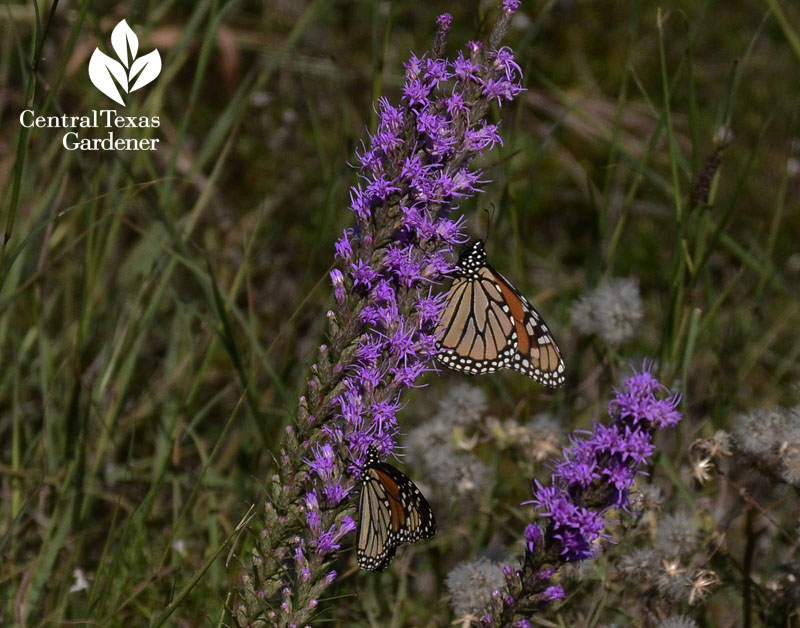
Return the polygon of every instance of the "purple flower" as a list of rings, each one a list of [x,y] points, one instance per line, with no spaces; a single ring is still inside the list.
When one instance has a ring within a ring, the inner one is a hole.
[[[546,486],[537,480],[534,484],[532,503],[542,520],[542,524],[529,524],[525,531],[525,555],[521,570],[506,575],[507,589],[514,602],[492,605],[490,609],[495,619],[507,623],[515,619],[516,610],[524,601],[527,608],[563,598],[565,594],[561,586],[551,586],[549,582],[558,566],[565,563],[585,560],[594,556],[609,538],[605,532],[606,518],[611,509],[626,510],[632,503],[632,489],[635,477],[648,462],[654,451],[653,436],[659,430],[676,424],[682,417],[677,408],[681,397],[671,394],[650,372],[651,366],[646,362],[641,372],[635,372],[625,380],[608,405],[611,423],[607,425],[595,421],[591,432],[578,431],[573,434],[560,460],[554,465],[550,484]]]
[[[362,285],[367,288],[371,287],[373,281],[378,277],[378,273],[368,264],[360,259],[355,262],[350,264],[351,270],[351,275],[353,278],[355,286]]]
[[[447,112],[454,117],[468,110],[467,105],[461,92],[454,90],[451,95],[444,100]]]
[[[417,57],[414,53],[411,53],[409,60],[403,64],[406,70],[406,82],[420,78],[425,64],[426,58],[426,54],[423,54],[422,58]]]
[[[498,79],[490,78],[482,82],[483,90],[483,94],[488,100],[492,101],[496,100],[499,106],[502,106],[503,101],[511,100],[522,91],[517,84],[503,77]]]
[[[361,383],[363,391],[367,393],[372,393],[380,384],[382,382],[383,374],[379,367],[372,365],[358,365],[355,370]]]
[[[429,368],[419,360],[418,362],[392,368],[392,372],[394,383],[400,386],[407,387],[415,387],[415,381]],[[429,359],[435,354],[429,351],[425,357]]]
[[[343,536],[356,529],[356,523],[349,517],[344,517],[339,526],[333,525],[326,531],[320,533],[317,538],[312,541],[311,546],[315,548],[315,554],[322,556],[340,548],[339,540]]]
[[[470,58],[465,57],[463,53],[459,52],[457,59],[453,63],[453,74],[462,81],[468,81],[470,80],[477,81],[480,73],[480,66],[472,61]]]
[[[420,262],[416,257],[413,246],[402,247],[393,247],[388,249],[384,257],[384,261],[389,272],[394,275],[398,282],[401,286],[410,287],[422,280]]]
[[[400,178],[408,182],[409,187],[417,187],[417,182],[425,178],[429,172],[438,166],[435,164],[424,164],[421,156],[417,154],[413,154],[406,157],[403,162],[400,174]]]
[[[375,198],[381,201],[387,200],[393,192],[398,192],[401,188],[396,187],[387,177],[384,173],[382,173],[368,185],[365,191]]]
[[[433,137],[443,132],[443,130],[447,128],[449,124],[445,117],[429,111],[423,111],[418,114],[416,122],[418,131],[423,134]]]
[[[466,137],[466,142],[470,149],[478,153],[482,153],[485,150],[493,148],[496,143],[502,145],[502,140],[498,134],[496,125],[490,125],[483,122],[475,130],[469,130],[465,133]]]
[[[355,352],[354,357],[360,364],[365,365],[374,364],[382,354],[383,350],[383,345],[378,339],[372,338],[368,338],[361,341]]]
[[[335,245],[336,257],[346,262],[351,261],[353,254],[352,245],[350,239],[350,235],[347,229],[345,230],[342,237],[336,241]]]
[[[374,423],[373,426],[378,435],[382,434],[387,427],[394,427],[396,424],[396,413],[399,408],[399,404],[386,401],[380,401],[372,405],[371,409]]]
[[[361,164],[361,168],[363,171],[367,171],[374,175],[380,174],[383,170],[384,161],[383,156],[384,151],[378,148],[369,151],[365,150],[362,142],[362,151],[360,154],[356,150],[356,156]]]
[[[543,593],[542,598],[546,601],[553,601],[562,599],[565,597],[565,593],[563,589],[560,585],[556,585],[547,588]]]
[[[298,570],[300,578],[303,582],[308,582],[311,577],[311,573],[308,561],[303,551],[303,544],[301,539],[301,543],[295,548],[295,561],[296,569]]]
[[[341,303],[346,299],[346,295],[344,287],[344,277],[342,273],[339,269],[333,269],[330,273],[331,280],[334,287],[334,294],[337,301]]]
[[[353,186],[350,191],[351,208],[359,219],[365,220],[365,219],[369,218],[371,211],[368,197],[364,193],[359,186]]]
[[[447,30],[451,27],[452,21],[452,15],[448,13],[443,13],[438,17],[436,22],[438,27],[442,30]]]
[[[313,459],[304,459],[305,463],[310,467],[313,472],[317,474],[320,478],[324,482],[329,480],[338,473],[336,462],[337,457],[335,451],[330,443],[325,443],[320,446],[314,447],[312,451],[314,455]]]
[[[502,72],[508,81],[515,81],[522,73],[520,66],[515,62],[513,53],[509,47],[502,47],[489,55],[493,58],[492,65],[495,69]]]
[[[410,106],[428,103],[428,97],[433,87],[424,83],[418,79],[412,79],[414,80],[407,81],[403,89],[403,93],[406,100]]]
[[[610,412],[617,417],[611,425],[595,423],[593,432],[587,438],[579,439],[573,436],[571,444],[564,451],[562,461],[557,464],[549,488],[537,483],[533,500],[542,515],[551,518],[551,529],[559,532],[555,536],[566,541],[561,553],[567,561],[585,559],[586,549],[602,536],[603,515],[611,506],[626,507],[630,502],[630,489],[639,467],[646,463],[653,452],[652,433],[681,419],[677,410],[678,396],[666,396],[666,390],[646,368],[640,373],[636,373],[626,380],[609,405]],[[606,496],[599,508],[595,503],[595,495]],[[582,503],[590,503],[593,509],[589,510]]]
[[[438,320],[443,307],[446,294],[442,293],[435,295],[429,290],[427,293],[418,294],[415,305],[417,315],[421,324],[434,323]]]
[[[446,81],[451,77],[446,60],[442,59],[433,59],[427,58],[425,61],[425,65],[424,76],[427,81],[435,86],[440,82]]]
[[[525,531],[525,536],[527,544],[529,551],[533,552],[538,544],[541,543],[542,538],[542,534],[540,529],[537,525],[533,524],[527,524]]]

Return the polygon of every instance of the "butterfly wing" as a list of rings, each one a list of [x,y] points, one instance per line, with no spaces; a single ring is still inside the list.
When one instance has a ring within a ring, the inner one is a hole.
[[[357,534],[357,558],[361,568],[369,570],[382,570],[390,563],[394,555],[396,545],[392,545],[390,522],[391,513],[390,509],[386,504],[385,492],[376,478],[368,478],[363,481],[359,498],[359,520]]]
[[[359,519],[357,535],[357,557],[361,568],[373,571],[385,569],[394,557],[397,545],[411,543],[434,536],[437,527],[432,511],[427,501],[413,482],[404,474],[391,465],[373,460],[368,456],[368,462],[364,468],[359,503]]]
[[[502,368],[510,368],[516,344],[515,336],[516,330],[498,284],[493,280],[487,267],[478,271],[478,279],[463,277],[455,279],[446,299],[443,313],[438,323],[436,334],[440,351],[438,359],[450,368],[472,374],[490,373]]]
[[[471,374],[491,373],[505,367],[516,370],[550,387],[563,385],[565,369],[559,348],[552,334],[541,316],[524,296],[501,274],[487,264],[481,241],[477,241],[461,255],[458,266],[459,273],[450,288],[436,331],[440,353],[437,358],[450,368]]]
[[[545,385],[552,387],[561,386],[565,380],[565,368],[562,356],[554,337],[543,319],[533,306],[503,275],[488,267],[499,287],[515,327],[516,347],[509,367],[522,373]]]

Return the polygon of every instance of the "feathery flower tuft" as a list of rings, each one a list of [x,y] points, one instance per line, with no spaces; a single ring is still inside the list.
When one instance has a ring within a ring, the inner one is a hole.
[[[694,441],[690,449],[690,466],[692,475],[700,485],[712,479],[712,474],[725,457],[731,456],[731,437],[729,433],[723,430],[718,430],[709,438],[701,438]]]
[[[643,306],[637,279],[615,278],[603,282],[595,289],[582,296],[572,305],[571,312],[572,323],[580,333],[586,335],[597,334],[609,344],[616,347],[633,337],[643,316]]]
[[[674,603],[680,602],[685,596],[691,585],[691,581],[686,569],[682,564],[679,558],[672,558],[662,560],[661,568],[658,573],[658,577],[656,581],[657,588],[661,597],[669,600]]]
[[[758,410],[740,415],[734,421],[733,434],[734,440],[738,448],[757,462],[763,470],[770,470],[784,481],[795,486],[800,486],[800,405],[788,410],[778,406],[768,410]]]
[[[460,618],[469,615],[476,615],[489,603],[493,592],[502,589],[505,579],[501,564],[486,558],[480,558],[476,560],[462,562],[458,564],[448,573],[445,582],[452,599],[452,603],[455,615]]]
[[[697,628],[697,623],[690,617],[683,615],[673,615],[662,621],[658,626],[658,628]]]
[[[700,547],[700,532],[694,519],[689,513],[679,513],[657,518],[656,542],[653,546],[641,547],[621,557],[616,566],[617,572],[627,584],[633,596],[637,594],[646,599],[659,599],[671,606],[687,602],[691,607],[709,595],[719,582],[715,573],[708,569],[697,567],[699,561],[708,561],[697,554]]]
[[[699,531],[691,514],[685,511],[679,511],[675,513],[668,514],[659,520],[656,545],[663,553],[676,552],[676,548],[680,548],[680,552],[693,551],[697,546],[700,539]]]
[[[423,471],[431,491],[429,498],[444,502],[457,502],[460,508],[472,508],[484,494],[491,476],[487,467],[478,457],[468,451],[472,436],[467,435],[466,430],[473,431],[482,422],[488,405],[485,393],[481,388],[465,383],[456,384],[440,401],[438,413],[420,425],[410,430],[405,442],[408,460]]]
[[[786,423],[786,414],[783,408],[778,407],[768,410],[757,410],[737,416],[734,421],[734,426],[732,431],[735,442],[739,449],[750,455],[759,456],[768,456],[775,453],[779,445],[779,435],[783,433]]]
[[[458,425],[463,426],[473,426],[483,418],[488,408],[488,403],[486,394],[482,388],[462,382],[453,385],[439,402],[439,409],[436,416],[451,427]]]
[[[653,575],[660,569],[662,559],[660,552],[650,547],[636,548],[633,552],[623,556],[620,560],[616,567],[619,573],[626,582],[633,584],[637,584],[651,579]]]
[[[448,420],[451,416],[449,412],[442,411],[431,419],[410,431],[406,441],[408,459],[423,471],[430,489],[429,499],[450,503],[455,502],[459,509],[472,509],[482,498],[488,487],[491,476],[489,468],[475,455],[468,451],[458,451],[454,450],[455,436],[458,432],[456,425]]]
[[[714,571],[702,569],[696,572],[692,578],[691,589],[688,602],[691,607],[701,602],[710,594],[712,588],[718,586],[721,581]]]

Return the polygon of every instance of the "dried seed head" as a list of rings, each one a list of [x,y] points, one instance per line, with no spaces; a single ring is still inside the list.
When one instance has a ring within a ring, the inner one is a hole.
[[[693,577],[689,599],[690,606],[698,603],[705,599],[710,593],[713,587],[717,586],[721,582],[717,575],[713,571],[702,569],[696,572]]]

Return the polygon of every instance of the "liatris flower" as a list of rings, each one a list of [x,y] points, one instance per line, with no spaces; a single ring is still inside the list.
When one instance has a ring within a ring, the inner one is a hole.
[[[610,511],[626,511],[632,504],[632,489],[635,479],[654,452],[653,439],[655,432],[676,425],[682,417],[678,410],[679,396],[670,394],[650,372],[647,364],[641,373],[635,373],[625,381],[620,389],[616,389],[607,409],[613,421],[607,426],[596,422],[586,437],[572,436],[570,445],[564,449],[562,460],[556,463],[550,486],[535,483],[532,502],[545,522],[528,524],[525,534],[525,556],[520,570],[506,569],[506,592],[491,602],[482,621],[483,625],[504,626],[564,596],[564,590],[551,582],[556,570],[565,563],[580,561],[593,557],[600,549],[602,540],[608,538],[604,531]]]
[[[336,576],[329,566],[331,554],[342,546],[342,537],[355,527],[346,502],[370,444],[386,456],[393,452],[402,393],[431,368],[435,347],[434,329],[442,307],[442,299],[432,293],[432,286],[452,271],[453,246],[466,241],[463,219],[450,216],[459,201],[481,191],[481,170],[469,168],[472,160],[501,142],[497,126],[483,120],[492,102],[501,106],[520,93],[520,70],[510,49],[497,47],[519,2],[506,0],[487,45],[472,41],[453,61],[442,57],[452,17],[440,16],[433,51],[408,59],[402,102],[396,105],[383,98],[378,101],[379,123],[357,155],[361,182],[351,188],[350,197],[355,223],[335,244],[337,266],[331,273],[335,305],[328,315],[331,341],[320,348],[295,425],[288,428],[269,489],[265,524],[257,542],[257,559],[245,580],[242,604],[237,605],[236,619],[243,625],[256,618],[268,625],[303,625],[315,611],[321,592]]]
[[[633,336],[643,316],[643,307],[638,284],[635,279],[615,278],[603,282],[595,289],[582,296],[571,308],[571,322],[581,334],[597,334],[612,346],[619,346]]]

